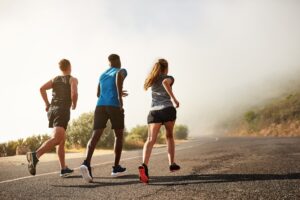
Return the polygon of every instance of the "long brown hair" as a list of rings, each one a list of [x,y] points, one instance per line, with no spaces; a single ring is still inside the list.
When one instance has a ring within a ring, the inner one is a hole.
[[[144,85],[144,89],[146,90],[152,86],[155,81],[156,81],[159,76],[163,72],[167,69],[168,69],[168,64],[167,60],[163,59],[159,59],[158,62],[155,63],[151,71],[145,81]]]

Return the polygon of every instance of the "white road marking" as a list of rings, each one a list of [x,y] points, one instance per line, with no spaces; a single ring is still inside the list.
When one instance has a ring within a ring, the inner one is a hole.
[[[50,175],[61,173],[58,171],[55,172],[52,172],[40,174],[33,176],[27,176],[13,179],[2,181],[1,180],[0,184],[12,182],[27,179],[32,178],[45,176]],[[92,167],[96,166],[100,166],[108,164],[111,164],[115,162],[113,161],[109,161],[105,162],[92,165]],[[142,156],[135,156],[133,157],[121,159],[121,161],[131,160],[139,158],[142,158]],[[176,151],[178,151],[193,148],[193,146],[187,146],[189,147],[177,148],[176,147]],[[152,153],[152,155],[159,155],[167,152],[168,151],[164,151],[160,152]],[[73,169],[76,170],[77,170],[81,167],[77,167]]]

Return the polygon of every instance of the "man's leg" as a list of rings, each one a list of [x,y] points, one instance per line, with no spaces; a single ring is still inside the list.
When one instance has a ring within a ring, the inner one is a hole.
[[[87,145],[86,161],[89,166],[90,164],[93,153],[100,138],[104,130],[105,129],[96,129],[98,130],[94,130],[92,136]]]
[[[114,146],[115,160],[111,175],[114,177],[122,176],[126,172],[126,168],[123,167],[119,164],[122,152],[123,144],[123,135],[124,129],[114,129],[115,133],[115,142]]]
[[[65,140],[65,129],[61,127],[55,127],[54,130],[53,137],[48,140],[42,144],[40,148],[37,150],[36,151],[36,155],[38,159],[45,153],[49,152],[49,151],[57,145],[58,145],[63,141]]]
[[[59,145],[65,138],[65,132],[64,128],[60,127],[55,127],[53,137],[42,144],[40,148],[35,152],[28,152],[26,155],[28,162],[28,168],[29,172],[31,175],[35,175],[36,173],[36,166],[39,160],[38,160],[44,153],[48,152],[54,147],[57,145]],[[64,155],[60,160],[62,159],[61,165],[63,164],[64,166]]]
[[[83,163],[80,167],[81,174],[84,180],[88,182],[92,182],[93,179],[91,166],[90,165],[92,156],[98,142],[102,134],[104,129],[96,129],[95,131],[94,129],[92,136],[89,141],[87,145],[87,149],[86,158]]]
[[[87,145],[86,159],[85,159],[80,167],[80,171],[82,176],[84,180],[88,182],[92,182],[93,178],[92,174],[92,170],[90,165],[93,154],[97,144],[106,126],[107,120],[108,120],[108,116],[106,110],[106,108],[102,106],[97,106],[94,113],[94,124],[92,136],[89,141]]]
[[[63,129],[59,131],[63,132],[62,133],[63,137],[61,141],[57,147],[57,152],[59,159],[61,169],[65,169],[66,168],[65,159],[65,142],[66,138],[65,129]]]
[[[115,142],[114,147],[115,159],[114,166],[120,165],[119,164],[119,162],[121,157],[123,145],[123,135],[124,129],[118,129],[113,131],[115,131]]]

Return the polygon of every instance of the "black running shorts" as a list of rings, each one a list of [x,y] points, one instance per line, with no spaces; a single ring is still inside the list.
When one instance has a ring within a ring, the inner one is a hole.
[[[107,121],[110,119],[112,125],[112,129],[124,129],[124,112],[123,108],[121,111],[120,107],[108,106],[97,106],[95,110],[94,117],[94,125],[93,129],[95,130],[102,129],[106,128]]]
[[[58,127],[63,127],[66,131],[68,124],[68,123],[70,119],[70,109],[68,108],[62,108],[55,106],[50,106],[49,110],[47,114],[49,122],[49,128]]]
[[[148,124],[155,123],[163,123],[171,121],[175,121],[176,119],[176,109],[173,107],[169,107],[159,110],[153,110],[149,112],[147,120]]]

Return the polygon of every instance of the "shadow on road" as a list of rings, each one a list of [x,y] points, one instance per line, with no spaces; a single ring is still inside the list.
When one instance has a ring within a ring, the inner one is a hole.
[[[300,173],[292,173],[288,174],[212,174],[198,175],[176,176],[154,176],[150,178],[150,184],[148,185],[167,185],[167,186],[196,184],[213,183],[221,183],[234,182],[255,181],[259,181],[280,180],[285,180],[300,179]]]
[[[213,174],[197,175],[175,176],[154,176],[150,177],[150,181],[149,185],[175,186],[179,185],[202,184],[215,183],[242,182],[253,181],[259,181],[282,180],[287,180],[300,179],[300,173],[291,173],[289,174]],[[94,183],[87,183],[76,185],[51,185],[54,187],[77,188],[94,188],[111,186],[122,185],[129,185],[141,183],[139,181],[138,175],[132,175],[134,174],[116,178],[106,177],[94,177]],[[68,178],[81,178],[81,176],[74,176]],[[132,180],[127,181],[131,178]]]
[[[116,178],[108,177],[94,177],[93,180],[94,180],[93,183],[88,183],[76,185],[51,185],[54,187],[74,188],[94,188],[111,186],[122,185],[128,185],[140,183],[138,175],[130,174],[124,176]],[[79,175],[80,176],[73,176],[67,177],[67,179],[74,178],[78,178],[82,179],[83,178]],[[128,179],[132,179],[134,180],[127,181],[123,181],[121,182],[117,180],[125,180]],[[103,181],[101,180],[108,180],[111,182]],[[81,180],[79,181],[83,182],[85,181]]]

